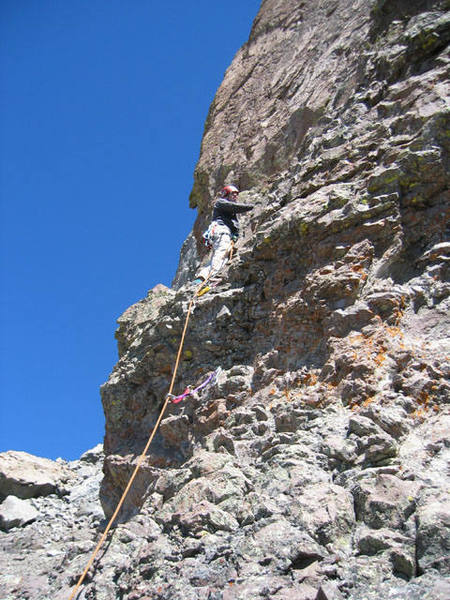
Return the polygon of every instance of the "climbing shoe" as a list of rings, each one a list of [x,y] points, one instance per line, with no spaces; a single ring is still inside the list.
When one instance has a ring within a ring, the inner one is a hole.
[[[204,280],[203,278],[197,278],[192,282],[194,285],[198,285],[201,284]]]
[[[197,293],[197,297],[199,297],[207,293],[211,289],[208,285],[204,287]]]

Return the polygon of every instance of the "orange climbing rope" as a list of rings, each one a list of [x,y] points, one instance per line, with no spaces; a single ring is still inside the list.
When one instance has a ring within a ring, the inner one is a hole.
[[[189,303],[185,322],[170,385],[164,404],[149,438],[139,458],[135,468],[114,512],[107,525],[83,572],[69,598],[69,600],[73,600],[93,563],[109,531],[121,508],[146,455],[164,414],[171,397],[180,359],[189,320],[193,304],[195,299],[206,284],[209,278],[209,275],[199,286],[196,290]]]
[[[230,263],[233,257],[234,250],[235,244],[235,243],[232,239],[229,253],[229,261]]]

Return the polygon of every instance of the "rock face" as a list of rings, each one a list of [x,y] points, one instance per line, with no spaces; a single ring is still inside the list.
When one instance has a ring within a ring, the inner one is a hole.
[[[448,504],[449,416],[449,313],[448,80],[449,2],[442,0],[304,0],[263,0],[248,41],[234,59],[210,109],[190,201],[198,210],[197,222],[183,248],[172,290],[159,285],[121,316],[117,333],[119,361],[101,391],[106,420],[104,476],[100,496],[107,517],[113,512],[163,405],[193,288],[187,284],[205,257],[199,239],[210,217],[213,196],[223,183],[237,183],[244,191],[240,198],[256,205],[243,219],[243,234],[219,284],[196,301],[181,358],[174,392],[199,384],[219,366],[222,370],[213,384],[178,404],[171,404],[121,512],[119,523],[95,572],[88,577],[79,598],[130,600],[318,600],[441,599],[449,596],[450,508]],[[65,575],[57,574],[29,598],[61,597],[86,565],[96,532],[83,530],[96,503],[91,500],[75,533],[86,543],[80,550],[74,542],[64,560]]]
[[[177,390],[197,384],[220,365],[222,374],[201,396],[170,407],[121,518],[153,525],[146,544],[130,560],[130,572],[115,571],[124,598],[297,599],[336,598],[358,599],[444,597],[448,590],[449,519],[447,470],[449,455],[449,318],[448,77],[449,4],[437,1],[313,1],[265,0],[256,19],[249,39],[233,61],[210,109],[190,201],[199,211],[194,231],[184,245],[173,290],[157,288],[120,318],[118,334],[120,360],[101,392],[106,417],[105,470],[101,497],[106,514],[111,514],[156,418],[168,387],[192,287],[186,285],[204,257],[198,240],[210,217],[213,196],[223,183],[236,182],[244,191],[240,197],[256,205],[245,219],[237,255],[224,271],[221,283],[196,301],[178,372]],[[101,584],[93,582],[90,593],[101,594]]]

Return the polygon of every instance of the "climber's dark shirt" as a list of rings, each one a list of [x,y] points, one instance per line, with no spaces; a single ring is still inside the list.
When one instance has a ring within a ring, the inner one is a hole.
[[[219,198],[215,203],[213,211],[212,220],[218,223],[226,225],[230,230],[232,235],[238,236],[239,231],[239,226],[237,214],[240,213],[244,213],[253,209],[253,205],[239,203],[228,200],[224,198]]]

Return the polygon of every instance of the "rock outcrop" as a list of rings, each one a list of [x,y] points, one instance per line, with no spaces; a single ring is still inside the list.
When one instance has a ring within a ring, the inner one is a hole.
[[[0,597],[4,600],[60,600],[67,599],[75,582],[97,542],[98,530],[104,518],[99,499],[99,489],[102,475],[103,451],[101,445],[83,454],[79,461],[67,462],[61,460],[55,461],[32,456],[23,452],[8,452],[0,454],[0,521]]]
[[[449,418],[449,231],[448,53],[450,6],[446,0],[322,0],[263,0],[249,39],[230,66],[209,112],[190,202],[199,212],[193,231],[184,245],[172,290],[159,285],[121,316],[117,333],[119,361],[101,391],[106,421],[104,474],[100,495],[105,515],[111,515],[151,431],[167,393],[192,287],[188,283],[205,257],[199,238],[211,215],[212,197],[224,182],[236,182],[255,209],[242,219],[244,227],[233,261],[224,269],[220,283],[195,303],[176,380],[176,392],[199,383],[220,366],[222,370],[214,383],[180,404],[171,404],[121,512],[119,523],[96,572],[88,577],[80,597],[98,600],[253,600],[257,598],[308,600],[442,599],[449,596],[450,507],[448,502]],[[64,560],[69,576],[57,576],[46,586],[58,593],[80,573],[88,558],[74,547]],[[93,545],[91,530],[84,551]],[[44,600],[46,592],[27,597]]]
[[[0,454],[0,501],[9,495],[25,499],[64,492],[64,484],[70,478],[70,473],[64,465],[47,459],[33,456],[24,452],[11,451]]]

